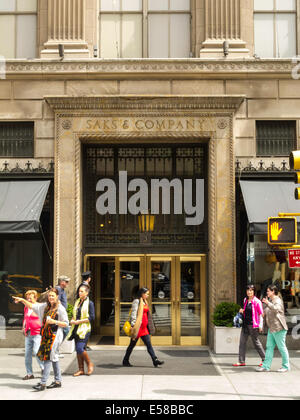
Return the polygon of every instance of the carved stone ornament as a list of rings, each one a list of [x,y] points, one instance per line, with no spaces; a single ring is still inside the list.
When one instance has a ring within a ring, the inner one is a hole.
[[[70,60],[66,62],[57,63],[50,60],[6,60],[6,72],[8,75],[29,73],[36,75],[52,75],[57,78],[57,73],[64,74],[75,74],[82,73],[95,74],[98,78],[107,77],[107,74],[121,73],[128,74],[164,74],[170,77],[170,74],[184,74],[187,78],[189,74],[231,73],[240,74],[257,74],[266,73],[268,74],[285,73],[290,75],[295,66],[291,59],[244,59],[226,60],[222,59],[216,60],[211,60],[195,58],[196,59],[180,59],[176,60],[168,59],[149,59],[146,61],[142,59],[124,59],[118,60],[102,59]]]
[[[68,120],[63,120],[62,123],[62,128],[66,130],[70,130],[72,126],[72,124],[71,120],[67,119]]]
[[[219,129],[224,130],[227,126],[228,124],[226,119],[220,119],[217,124]]]

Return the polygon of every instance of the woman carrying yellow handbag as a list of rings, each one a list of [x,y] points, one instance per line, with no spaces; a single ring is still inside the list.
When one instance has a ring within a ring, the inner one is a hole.
[[[123,360],[123,366],[130,367],[132,366],[129,361],[130,356],[139,338],[141,338],[146,346],[148,352],[151,357],[154,367],[164,364],[164,362],[159,360],[156,355],[152,346],[151,342],[151,338],[150,333],[152,336],[155,332],[154,324],[152,318],[148,305],[149,291],[147,288],[144,287],[139,290],[137,294],[137,298],[133,301],[130,315],[131,335],[131,340]],[[124,330],[125,324],[123,328]]]
[[[126,321],[123,326],[123,330],[127,336],[131,337],[131,332],[132,326],[131,328],[130,318],[132,310],[130,310],[128,317]]]

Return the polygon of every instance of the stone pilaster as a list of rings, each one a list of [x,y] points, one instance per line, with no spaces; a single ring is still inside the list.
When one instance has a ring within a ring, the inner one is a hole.
[[[44,44],[41,53],[41,58],[51,58],[56,59],[60,58],[59,53],[59,46],[60,44],[64,46],[64,58],[88,58],[92,56],[86,38],[86,19],[87,7],[86,0],[48,0],[47,9],[47,40]]]
[[[249,51],[246,47],[246,42],[242,38],[242,29],[243,23],[241,18],[245,16],[242,13],[243,2],[240,0],[204,0],[204,24],[205,28],[204,33],[205,38],[200,51],[200,58],[213,57],[224,57],[223,45],[224,41],[228,41],[229,45],[228,58],[238,57],[236,58],[249,56]]]

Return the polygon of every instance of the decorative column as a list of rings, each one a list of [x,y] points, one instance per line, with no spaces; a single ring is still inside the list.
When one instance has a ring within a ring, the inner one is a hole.
[[[44,48],[41,52],[41,58],[62,58],[62,54],[63,54],[64,58],[90,58],[90,53],[86,39],[85,28],[86,0],[48,0],[48,39],[44,44]],[[63,52],[59,53],[59,45],[63,46]]]
[[[242,40],[242,29],[241,14],[242,0],[205,0],[205,40],[200,51],[200,57],[207,58],[214,57],[227,57],[231,58],[236,57],[245,57],[249,56],[249,51],[246,47],[246,42]],[[226,40],[228,44],[228,49],[225,56],[223,44]]]

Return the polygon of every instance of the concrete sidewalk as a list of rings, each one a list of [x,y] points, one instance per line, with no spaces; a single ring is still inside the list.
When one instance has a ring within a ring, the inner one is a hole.
[[[77,400],[97,399],[106,400],[168,400],[172,401],[189,400],[234,400],[265,399],[300,399],[300,351],[290,351],[291,363],[291,371],[283,374],[277,373],[281,360],[277,352],[272,367],[272,371],[267,373],[258,373],[254,371],[259,361],[256,352],[249,351],[247,359],[247,366],[242,368],[233,368],[231,364],[237,361],[237,356],[217,356],[210,353],[209,364],[213,364],[218,374],[212,375],[177,375],[173,373],[169,376],[167,363],[160,368],[166,370],[165,376],[161,370],[157,376],[155,368],[149,370],[149,374],[126,374],[116,369],[113,374],[105,375],[94,374],[90,377],[86,376],[75,378],[68,374],[63,374],[63,388],[36,393],[31,387],[39,382],[40,376],[35,359],[33,362],[36,374],[36,379],[29,381],[22,381],[22,377],[25,376],[24,355],[24,349],[0,349],[0,400],[13,400],[17,399],[36,400],[62,399]],[[112,357],[116,351],[125,351],[125,348],[104,346],[97,346],[95,350],[89,353],[92,360],[94,355],[101,358],[100,354],[94,352],[111,351]],[[68,372],[77,355],[65,355],[61,362],[62,372]],[[203,348],[179,347],[180,352],[194,350],[209,351]],[[144,347],[135,348],[135,352],[146,352]],[[167,348],[155,348],[162,353]],[[145,354],[145,360],[150,357]],[[118,369],[124,369],[120,365]],[[52,381],[53,375],[48,382]]]

